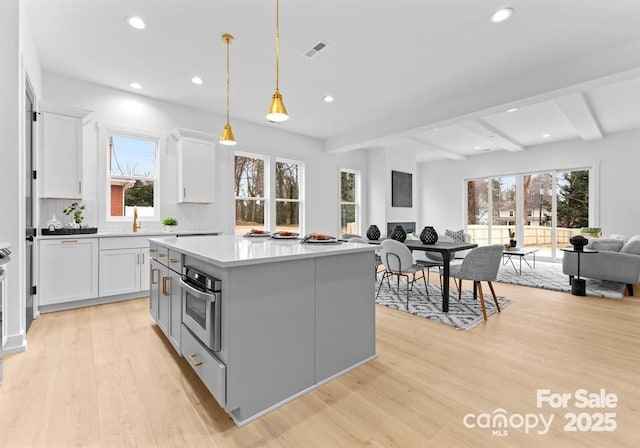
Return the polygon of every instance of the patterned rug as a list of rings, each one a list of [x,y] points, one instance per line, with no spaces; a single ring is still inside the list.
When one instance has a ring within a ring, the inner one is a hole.
[[[406,279],[400,279],[400,294],[398,299],[397,281],[395,278],[389,281],[390,288],[385,279],[375,303],[443,323],[464,330],[469,330],[484,321],[479,300],[473,300],[473,295],[471,291],[463,290],[462,300],[458,302],[458,292],[452,281],[450,286],[449,313],[442,313],[442,293],[438,284],[434,285],[430,283],[428,287],[428,296],[423,282],[420,278],[409,293],[409,309],[406,308]],[[486,313],[488,317],[497,311],[491,294],[485,294]],[[497,297],[502,310],[513,302],[509,299]],[[377,275],[376,290],[380,284],[381,274]],[[489,288],[483,283],[483,292]],[[437,278],[437,274],[431,278]]]
[[[501,266],[498,275],[498,281],[512,284],[566,292],[571,292],[571,287],[567,275],[562,273],[562,263],[536,261],[535,270],[528,266],[523,261],[522,266],[522,274],[518,275],[510,263]],[[592,296],[618,300],[623,298],[625,285],[621,283],[591,279],[586,279],[586,296]],[[514,256],[515,267],[519,268],[519,260]],[[531,265],[532,260],[528,260]]]

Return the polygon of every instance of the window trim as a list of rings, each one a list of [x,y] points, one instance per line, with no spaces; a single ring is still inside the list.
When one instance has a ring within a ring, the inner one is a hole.
[[[355,234],[362,235],[361,209],[362,207],[362,188],[361,190],[362,176],[360,170],[345,168],[339,168],[338,175],[338,233],[342,234],[342,205],[355,205],[356,223]],[[355,202],[345,201],[342,200],[342,177],[341,175],[343,172],[353,174],[355,174],[355,196],[356,200]]]
[[[264,165],[264,174],[263,197],[254,197],[236,196],[234,191],[233,225],[234,235],[236,231],[236,200],[262,201],[264,204],[264,225],[265,229],[269,229],[270,218],[271,214],[269,197],[270,173],[270,160],[269,156],[265,155],[240,151],[234,151],[233,157],[234,163],[233,165],[235,169],[235,157],[241,157],[262,160]],[[235,171],[232,176],[235,183]]]
[[[276,206],[277,202],[298,202],[298,212],[299,228],[300,234],[304,234],[304,216],[305,192],[304,188],[305,170],[305,165],[302,161],[278,157],[276,157],[273,164],[273,202],[273,221],[269,223],[273,225],[268,227],[275,230],[277,225],[277,210]],[[280,198],[277,197],[277,191],[276,187],[277,181],[276,167],[277,163],[296,164],[299,168],[298,191],[298,199]]]
[[[98,218],[100,225],[130,222],[131,217],[112,217],[110,213],[110,183],[111,175],[107,173],[109,164],[107,147],[110,136],[116,135],[155,142],[156,149],[155,166],[156,176],[154,180],[154,217],[139,217],[140,221],[153,223],[160,222],[161,210],[161,163],[160,159],[166,150],[166,134],[156,131],[134,128],[108,123],[98,122],[96,126],[98,133]]]

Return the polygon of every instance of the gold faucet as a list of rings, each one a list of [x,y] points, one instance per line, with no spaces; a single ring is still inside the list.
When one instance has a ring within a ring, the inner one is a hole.
[[[134,206],[133,215],[133,229],[132,229],[134,233],[138,231],[138,228],[142,227],[138,221],[137,212],[137,207]]]

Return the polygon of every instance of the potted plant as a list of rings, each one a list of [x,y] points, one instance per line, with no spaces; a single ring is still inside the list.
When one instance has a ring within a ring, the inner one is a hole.
[[[85,208],[85,205],[79,205],[78,202],[73,202],[70,206],[65,208],[62,212],[66,215],[73,215],[73,222],[75,228],[80,228],[82,222],[84,218],[83,216],[83,212]]]
[[[164,225],[167,232],[172,232],[174,227],[178,225],[178,220],[172,217],[168,217],[163,219],[163,225]]]
[[[580,233],[584,236],[592,237],[593,238],[597,238],[601,236],[602,235],[601,228],[586,227],[582,227]]]

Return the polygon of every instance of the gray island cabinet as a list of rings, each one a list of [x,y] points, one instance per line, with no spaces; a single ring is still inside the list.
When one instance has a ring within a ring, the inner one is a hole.
[[[181,307],[164,306],[181,312],[180,320],[170,315],[168,321],[181,322],[180,341],[172,337],[172,342],[228,414],[240,426],[249,422],[375,357],[374,246],[355,243],[325,244],[301,244],[299,240],[281,240],[224,235],[186,238],[150,238],[152,254],[177,254],[183,275],[180,279],[170,275],[167,281],[151,268],[151,315],[158,321],[158,297],[169,296],[172,304],[180,300]],[[219,312],[219,320],[211,319],[212,325],[219,325],[219,345],[213,349],[185,325],[185,302],[193,300],[185,283],[187,268],[217,278],[219,307],[210,308]],[[165,324],[160,326],[165,334],[169,333]]]

